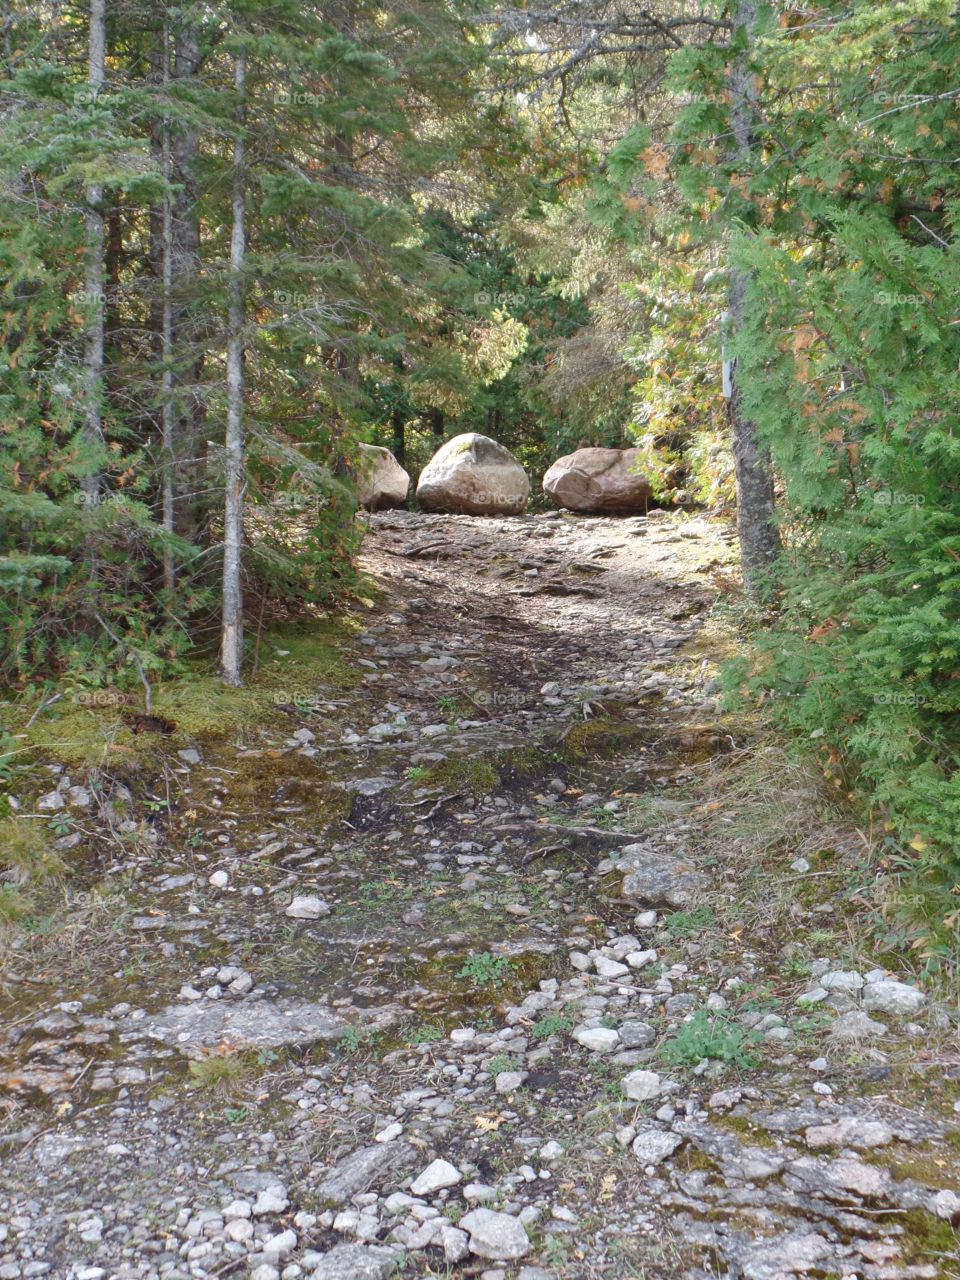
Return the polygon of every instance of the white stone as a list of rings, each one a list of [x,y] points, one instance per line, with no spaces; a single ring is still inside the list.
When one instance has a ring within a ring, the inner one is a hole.
[[[458,1226],[469,1233],[469,1251],[478,1257],[501,1261],[511,1261],[521,1258],[529,1252],[530,1246],[525,1227],[519,1220],[511,1215],[482,1208],[472,1210],[460,1219]]]
[[[621,977],[629,973],[629,967],[600,953],[594,953],[592,957],[595,970],[599,976],[611,979]]]
[[[925,994],[913,986],[891,979],[885,979],[865,985],[862,995],[863,1008],[870,1012],[880,1012],[895,1016],[908,1016],[916,1013],[924,1006],[926,999]]]
[[[294,919],[313,920],[330,913],[330,906],[319,897],[313,895],[295,896],[285,911],[286,916]]]
[[[594,1052],[601,1053],[610,1053],[618,1046],[620,1038],[618,1032],[612,1029],[601,1027],[589,1027],[583,1026],[576,1029],[573,1033],[573,1038],[584,1047]]]
[[[278,1183],[270,1187],[260,1191],[253,1206],[252,1211],[254,1216],[263,1216],[269,1214],[280,1214],[289,1206],[289,1201],[284,1187]]]
[[[674,1133],[655,1128],[650,1128],[639,1131],[632,1145],[632,1150],[642,1166],[658,1165],[670,1157],[682,1144],[684,1138]]]
[[[227,887],[229,883],[229,874],[223,870],[217,870],[208,877],[208,882],[212,887],[220,889]]]
[[[648,1101],[658,1096],[661,1091],[661,1077],[657,1073],[646,1070],[635,1070],[622,1079],[621,1088],[625,1096],[634,1101],[641,1102]]]
[[[425,1168],[411,1185],[411,1192],[418,1196],[430,1195],[442,1189],[456,1185],[462,1180],[462,1175],[455,1167],[446,1160],[438,1158]]]

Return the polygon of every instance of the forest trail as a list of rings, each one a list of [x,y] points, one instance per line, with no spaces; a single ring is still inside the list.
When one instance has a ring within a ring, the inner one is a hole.
[[[250,1276],[257,1280],[480,1276],[524,1280],[771,1280],[802,1275],[888,1280],[956,1276],[959,1062],[949,1016],[861,948],[837,910],[857,890],[858,838],[816,796],[786,755],[720,710],[713,678],[721,639],[709,613],[733,556],[732,531],[704,517],[471,519],[394,512],[373,516],[362,559],[380,594],[348,658],[358,676],[353,688],[325,686],[280,708],[288,724],[247,725],[232,743],[171,746],[171,821],[113,867],[115,888],[67,945],[35,937],[4,978],[0,1051],[0,1280]]]

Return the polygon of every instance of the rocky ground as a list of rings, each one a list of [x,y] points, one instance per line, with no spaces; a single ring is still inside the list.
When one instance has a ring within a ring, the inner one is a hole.
[[[712,663],[724,641],[710,614],[732,553],[729,531],[703,518],[578,519],[556,515],[493,520],[391,513],[372,517],[365,559],[381,595],[350,655],[359,683],[280,700],[277,716],[218,740],[169,738],[169,762],[139,788],[107,774],[73,778],[53,764],[37,794],[14,796],[24,814],[83,816],[60,841],[86,868],[86,888],[72,881],[68,925],[33,922],[5,944],[0,1047],[0,1279],[247,1276],[267,1280],[482,1276],[487,1280],[586,1280],[593,1277],[766,1280],[803,1275],[881,1280],[957,1276],[959,1070],[955,1010],[901,969],[897,955],[874,956],[852,926],[866,897],[863,842],[806,784],[785,753],[719,711]]]

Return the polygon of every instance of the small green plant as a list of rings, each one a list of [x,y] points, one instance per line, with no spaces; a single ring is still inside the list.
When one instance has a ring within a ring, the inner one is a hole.
[[[240,1123],[247,1118],[248,1114],[246,1108],[239,1107],[237,1108],[226,1108],[224,1112],[224,1116],[228,1123],[233,1124]]]
[[[359,1053],[362,1049],[372,1049],[383,1036],[376,1028],[365,1028],[349,1027],[337,1042],[337,1046],[342,1053],[352,1055]]]
[[[486,952],[467,957],[458,973],[457,977],[468,981],[473,987],[500,987],[509,979],[511,972],[510,962],[505,958]]]
[[[454,695],[445,694],[438,697],[437,702],[438,709],[442,712],[452,726],[460,718],[466,714],[466,709],[460,698]]]
[[[705,1059],[719,1060],[744,1069],[755,1067],[757,1063],[748,1050],[761,1039],[758,1033],[748,1031],[721,1014],[712,1016],[704,1010],[699,1010],[678,1030],[677,1034],[659,1047],[657,1056],[672,1066],[693,1066]]]
[[[497,1075],[501,1073],[515,1070],[517,1065],[514,1060],[507,1054],[503,1053],[499,1053],[492,1058],[487,1064],[486,1069],[491,1075]]]
[[[405,776],[408,781],[416,783],[425,781],[429,778],[430,770],[423,766],[412,766],[406,770]]]
[[[534,1039],[544,1039],[570,1030],[573,1024],[569,1018],[554,1014],[546,1014],[530,1029]]]
[[[249,1070],[249,1063],[239,1054],[212,1055],[189,1063],[188,1071],[192,1087],[212,1092],[227,1093],[238,1087],[247,1075]]]
[[[411,1046],[436,1042],[445,1038],[443,1028],[430,1024],[413,1027],[406,1037],[406,1043]]]
[[[706,904],[689,911],[676,911],[665,917],[664,926],[674,939],[688,939],[694,937],[712,924],[714,918],[711,910]]]

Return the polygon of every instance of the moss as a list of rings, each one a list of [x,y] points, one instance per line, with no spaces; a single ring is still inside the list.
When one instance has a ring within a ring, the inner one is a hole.
[[[260,640],[258,673],[239,689],[225,685],[209,660],[191,662],[181,676],[152,686],[151,713],[157,722],[169,722],[174,736],[162,745],[162,752],[185,741],[212,741],[243,732],[247,727],[272,723],[282,727],[287,718],[280,705],[290,704],[308,714],[318,693],[354,689],[362,679],[362,671],[348,661],[348,649],[360,625],[350,617],[323,619],[265,634]],[[141,772],[161,753],[162,734],[137,731],[137,715],[144,709],[141,689],[127,695],[111,689],[70,694],[28,725],[32,709],[25,704],[17,709],[10,724],[22,749],[35,750],[70,767],[90,769],[105,765],[118,774]]]
[[[907,1261],[914,1262],[929,1261],[933,1258],[946,1259],[957,1258],[960,1245],[960,1234],[946,1222],[918,1207],[896,1215],[896,1223],[901,1227],[904,1238],[904,1251]]]
[[[765,1130],[754,1125],[746,1115],[731,1112],[725,1115],[717,1115],[712,1118],[712,1122],[715,1127],[732,1131],[737,1134],[749,1139],[749,1145],[773,1149],[778,1147],[776,1140]]]
[[[509,783],[525,782],[538,778],[548,771],[555,771],[557,758],[556,754],[536,747],[516,747],[499,752],[497,756],[497,764],[502,777]]]
[[[500,776],[488,758],[484,756],[453,755],[428,770],[424,783],[425,787],[438,787],[446,793],[454,791],[467,791],[476,797],[481,797],[497,790],[500,784]]]
[[[635,748],[645,741],[647,735],[643,728],[636,724],[608,717],[597,717],[578,724],[567,733],[561,748],[563,758],[576,763],[581,763],[589,759],[606,758]]]

